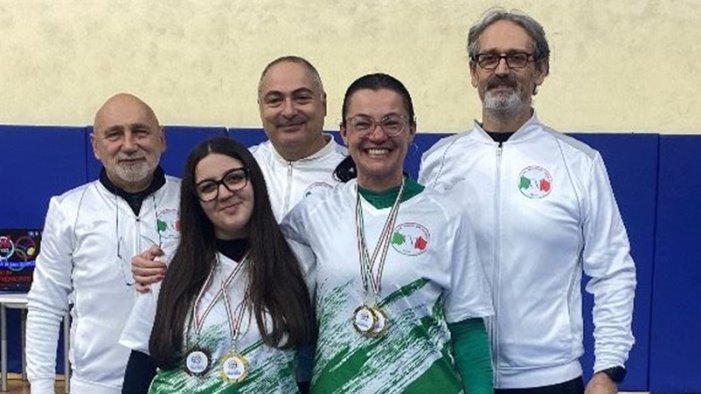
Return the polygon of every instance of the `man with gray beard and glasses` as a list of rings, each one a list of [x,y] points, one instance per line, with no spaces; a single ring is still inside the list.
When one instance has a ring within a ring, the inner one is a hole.
[[[71,342],[70,355],[72,371],[69,390],[73,393],[108,394],[120,393],[129,351],[117,342],[136,298],[129,262],[133,256],[153,245],[164,247],[176,244],[179,238],[178,220],[180,181],[164,174],[158,163],[166,145],[163,131],[152,109],[137,97],[123,93],[111,97],[96,113],[91,141],[95,157],[103,163],[99,179],[52,198],[46,218],[40,254],[37,259],[33,283],[29,293],[26,338],[27,369],[32,393],[54,393],[55,365],[59,325],[67,310],[71,311]]]
[[[595,353],[594,375],[586,386],[586,394],[615,393],[625,374],[625,363],[634,341],[631,326],[636,278],[628,240],[601,155],[590,147],[548,127],[539,121],[532,107],[532,97],[549,72],[549,47],[542,26],[531,17],[519,12],[497,8],[488,10],[478,22],[470,28],[467,45],[471,80],[482,102],[482,122],[476,122],[471,130],[442,140],[423,155],[419,183],[454,195],[470,215],[477,239],[477,250],[490,282],[495,315],[487,321],[494,371],[494,385],[496,393],[585,393],[581,364],[583,328],[580,281],[583,273],[590,277],[586,290],[594,295]]]

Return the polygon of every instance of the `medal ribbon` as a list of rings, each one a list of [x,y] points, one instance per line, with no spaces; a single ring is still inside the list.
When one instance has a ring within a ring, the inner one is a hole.
[[[229,318],[230,312],[228,308],[228,302],[225,289],[228,285],[242,268],[244,266],[248,256],[246,254],[241,262],[235,267],[227,278],[222,283],[221,287],[210,303],[205,309],[200,318],[197,317],[197,308],[212,279],[214,269],[210,272],[203,286],[195,300],[192,313],[195,330],[195,334],[198,336],[206,317],[216,303],[218,298],[223,295],[227,309],[227,317]],[[218,254],[217,255],[216,267],[220,267],[221,263]]]
[[[367,245],[365,238],[364,221],[362,209],[361,198],[356,185],[356,220],[357,242],[360,262],[361,276],[364,292],[366,296],[371,285],[376,301],[380,291],[382,274],[390,242],[391,235],[398,212],[401,199],[405,183],[403,178],[402,182],[396,198],[391,208],[377,243],[373,252],[372,257],[369,256]],[[377,261],[377,273],[374,269]]]
[[[236,307],[232,314],[228,297],[226,290],[223,293],[223,297],[227,315],[227,319],[232,339],[232,350],[236,352],[239,336],[242,330],[240,330],[249,296],[249,281],[244,290],[244,296],[241,302]],[[247,260],[243,260],[239,265],[243,265]],[[234,320],[234,314],[237,315],[236,320]]]

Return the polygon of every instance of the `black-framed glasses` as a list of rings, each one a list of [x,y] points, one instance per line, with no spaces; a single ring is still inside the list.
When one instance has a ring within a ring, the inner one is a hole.
[[[245,188],[248,182],[249,174],[249,169],[245,167],[235,168],[228,171],[218,180],[207,179],[200,182],[195,185],[196,196],[203,202],[209,202],[218,198],[219,192],[219,186],[222,185],[231,192],[234,192]]]
[[[507,54],[485,53],[478,54],[473,57],[473,61],[479,65],[483,69],[491,71],[496,69],[503,58],[506,62],[506,65],[511,69],[521,69],[526,67],[530,62],[535,61],[534,54],[523,52],[512,52]]]
[[[346,121],[352,131],[358,134],[362,137],[369,135],[378,126],[382,129],[385,134],[391,137],[397,136],[409,127],[409,118],[403,115],[388,115],[383,117],[379,120],[376,120],[371,117],[363,115],[357,115],[346,119]]]

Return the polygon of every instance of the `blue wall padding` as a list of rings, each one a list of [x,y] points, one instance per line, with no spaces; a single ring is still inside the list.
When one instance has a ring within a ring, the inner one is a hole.
[[[667,391],[701,392],[701,136],[660,136],[660,158],[656,250],[653,283],[652,324],[650,358],[650,389],[657,391]]]
[[[621,213],[626,224],[637,269],[638,282],[633,327],[636,342],[627,365],[629,375],[621,388],[626,390],[659,391],[701,391],[701,364],[698,360],[701,350],[701,247],[701,162],[698,158],[701,151],[701,135],[681,136],[650,134],[575,134],[574,136],[600,151],[606,163]],[[0,126],[0,170],[5,181],[0,188],[0,227],[41,227],[50,197],[97,177],[101,165],[94,158],[89,142],[89,127]],[[198,142],[210,136],[228,135],[248,146],[263,142],[266,137],[261,128],[240,128],[168,126],[166,130],[167,149],[162,158],[162,165],[168,174],[180,176],[188,150]],[[416,136],[407,156],[405,171],[413,177],[417,175],[421,154],[445,134],[420,134]],[[9,311],[8,327],[10,371],[20,372],[20,360],[17,345],[19,338],[19,312]],[[591,334],[591,298],[585,294],[585,345],[587,353],[583,359],[586,379],[591,374],[593,342]],[[335,139],[342,142],[338,132],[331,132]]]
[[[17,126],[4,126],[0,127],[0,203],[0,227],[22,227],[41,228],[43,224],[50,197],[75,187],[85,182],[86,160],[86,148],[84,137],[85,127]]]
[[[267,139],[265,134],[261,128],[231,128],[227,130],[227,135],[235,140],[240,143],[246,146],[251,146],[259,144]]]
[[[635,261],[638,285],[636,291],[633,330],[636,342],[627,362],[627,376],[620,388],[624,390],[637,391],[646,391],[648,386],[648,369],[651,292],[654,254],[658,154],[659,136],[655,134],[572,134],[572,136],[588,144],[600,152],[605,162],[620,211],[626,225],[631,245],[631,254]],[[594,360],[593,347],[593,328],[591,312],[594,298],[585,292],[583,307],[585,322],[585,355],[582,359],[587,380],[591,375]],[[583,288],[589,278],[584,278]]]

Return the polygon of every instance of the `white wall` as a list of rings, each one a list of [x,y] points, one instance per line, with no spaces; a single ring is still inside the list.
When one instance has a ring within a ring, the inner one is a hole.
[[[494,2],[475,0],[167,0],[0,0],[0,124],[91,124],[95,109],[109,96],[118,91],[131,91],[151,103],[164,124],[259,126],[255,92],[260,71],[267,62],[280,55],[297,54],[308,58],[318,67],[330,98],[326,128],[337,129],[342,95],[347,85],[359,75],[376,71],[388,72],[405,82],[414,96],[420,131],[460,131],[480,114],[479,101],[469,82],[464,41],[468,27]],[[501,6],[520,8],[543,23],[552,46],[551,71],[534,103],[542,120],[559,129],[581,131],[648,131],[666,133],[701,133],[700,65],[701,61],[701,0],[533,0],[529,1],[502,1]]]

